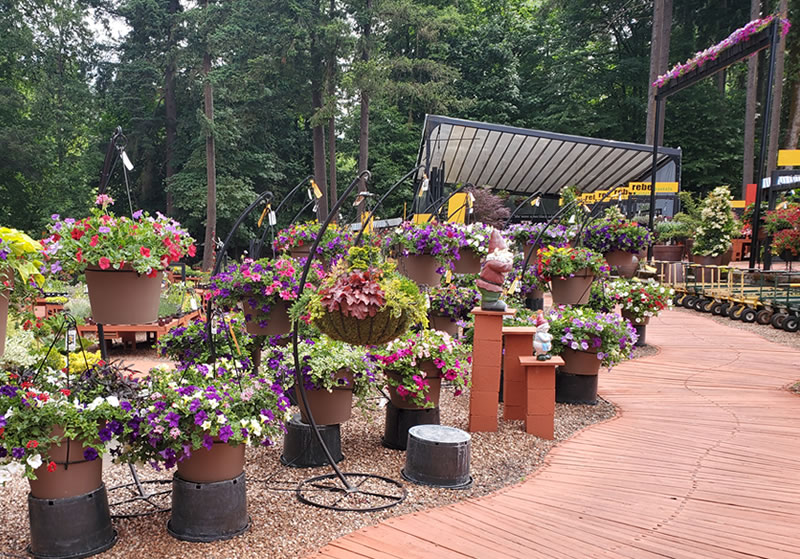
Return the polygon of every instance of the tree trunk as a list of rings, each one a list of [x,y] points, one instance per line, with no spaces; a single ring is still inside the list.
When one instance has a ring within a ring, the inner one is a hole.
[[[360,121],[359,144],[359,173],[368,169],[369,147],[369,108],[370,98],[369,93],[362,84],[360,95]],[[366,14],[367,18],[362,30],[362,60],[366,63],[370,60],[371,23],[372,17],[372,0],[366,0]],[[365,201],[362,200],[358,207],[359,219],[363,219],[363,215],[366,207]],[[362,179],[359,183],[358,191],[367,191],[366,179]]]
[[[789,116],[789,124],[784,147],[786,149],[797,149],[800,138],[800,80],[796,80],[793,86]]]
[[[753,183],[754,171],[755,136],[757,100],[758,66],[758,55],[749,57],[747,79],[743,148],[743,161],[742,200],[746,195],[746,186]],[[758,19],[760,12],[760,0],[751,0],[750,20]]]
[[[336,150],[335,121],[335,116],[336,112],[335,107],[328,122],[328,147],[329,179],[330,207],[334,206],[338,200],[337,183]],[[337,71],[336,60],[338,42],[331,49],[327,63],[328,69],[328,91],[329,101],[335,104],[336,98],[336,75]],[[331,0],[329,14],[332,23],[335,16],[335,0]]]
[[[770,176],[771,172],[776,169],[777,161],[777,156],[780,133],[780,126],[781,104],[783,91],[784,69],[784,56],[786,45],[786,36],[781,36],[778,50],[776,54],[774,79],[773,90],[773,100],[771,110],[769,135],[767,167],[765,176]],[[781,0],[779,10],[780,17],[786,17],[788,8],[788,0]]]
[[[168,187],[171,178],[175,173],[174,161],[175,157],[175,147],[177,136],[177,113],[176,90],[176,62],[172,51],[175,45],[175,34],[176,24],[173,17],[178,13],[180,7],[179,0],[169,0],[168,12],[170,16],[168,50],[169,48],[169,57],[165,71],[165,86],[164,90],[165,102],[165,130],[166,134],[165,157],[165,180]],[[167,189],[166,196],[166,215],[172,215],[174,202],[172,193]]]
[[[214,262],[214,242],[216,235],[216,180],[215,157],[215,140],[213,130],[214,111],[213,102],[213,90],[209,76],[211,67],[211,54],[206,52],[203,59],[204,91],[204,97],[205,115],[208,122],[206,134],[207,185],[207,212],[202,270],[210,271]]]
[[[652,144],[654,139],[655,117],[655,95],[658,89],[651,85],[659,76],[667,71],[668,67],[672,14],[672,8],[673,0],[655,0],[654,7],[653,25],[651,39],[651,59],[649,81],[648,108],[646,126],[646,134],[645,143]],[[663,143],[665,111],[666,107],[663,103],[659,125],[659,144]]]

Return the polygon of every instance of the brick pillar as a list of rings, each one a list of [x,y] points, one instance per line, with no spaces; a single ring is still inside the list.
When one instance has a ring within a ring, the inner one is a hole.
[[[472,363],[472,385],[470,393],[470,413],[468,431],[473,432],[481,431],[492,432],[497,431],[498,421],[497,417],[500,382],[500,373],[502,362],[502,321],[504,314],[513,316],[516,312],[515,308],[504,311],[485,311],[478,308],[473,309],[472,313],[475,317]]]
[[[564,361],[558,356],[545,361],[539,361],[533,356],[524,356],[519,358],[520,365],[525,368],[525,391],[526,399],[525,422],[525,431],[529,433],[544,439],[554,439],[555,380],[555,366],[564,366]]]
[[[525,420],[526,397],[525,376],[525,368],[520,364],[519,357],[533,355],[533,338],[536,331],[536,327],[503,327],[502,331],[504,342],[503,367],[503,385],[504,405],[503,420]]]

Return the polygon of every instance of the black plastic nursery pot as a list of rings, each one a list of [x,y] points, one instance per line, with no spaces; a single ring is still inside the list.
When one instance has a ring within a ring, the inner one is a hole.
[[[473,485],[470,473],[471,436],[463,430],[451,427],[438,425],[419,425],[409,429],[405,467],[401,473],[405,479],[417,484],[454,489],[465,489]]]
[[[175,474],[173,478],[172,505],[171,517],[167,525],[168,534],[180,540],[194,542],[209,542],[230,539],[246,531],[251,523],[247,511],[247,506],[245,476],[244,472],[235,478],[223,481],[207,483],[197,483],[184,480]]]
[[[76,559],[97,554],[109,549],[117,542],[117,535],[112,526],[106,488],[104,484],[91,492],[73,497],[54,499],[40,499],[29,494],[28,501],[31,541],[28,552],[38,559]]]
[[[646,325],[634,325],[634,329],[635,329],[638,336],[638,340],[635,344],[636,347],[642,347],[646,345]]]
[[[281,462],[286,466],[302,468],[317,467],[328,465],[328,460],[313,431],[312,427],[302,421],[299,414],[294,414],[286,425],[287,431],[284,437],[283,453],[280,458]],[[342,461],[344,457],[341,450],[340,424],[318,425],[320,433],[328,449],[336,463]]]
[[[555,400],[559,403],[578,404],[586,404],[595,405],[597,402],[598,375],[574,374],[562,372],[557,369],[556,376]]]
[[[439,425],[440,421],[440,415],[439,408],[415,409],[404,409],[398,408],[389,403],[386,406],[386,416],[384,436],[382,438],[382,443],[384,447],[397,450],[406,450],[407,446],[409,429],[418,425]]]

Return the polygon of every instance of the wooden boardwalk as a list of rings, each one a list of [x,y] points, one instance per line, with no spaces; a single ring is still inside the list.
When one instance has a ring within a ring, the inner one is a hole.
[[[699,314],[669,312],[654,320],[647,333],[648,341],[663,348],[657,356],[628,363],[600,376],[600,393],[620,407],[618,418],[583,431],[554,449],[541,469],[523,483],[488,496],[437,509],[394,518],[336,540],[311,556],[317,559],[413,558],[478,559],[497,557],[527,559],[616,557],[641,559],[800,558],[800,398],[782,388],[800,379],[800,352],[767,342],[753,334],[715,323]]]

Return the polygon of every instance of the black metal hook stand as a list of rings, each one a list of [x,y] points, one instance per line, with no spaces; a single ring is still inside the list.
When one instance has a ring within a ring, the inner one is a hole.
[[[274,246],[274,233],[275,227],[270,223],[268,228],[265,228],[254,250],[253,259],[256,260],[260,258],[261,253],[266,236],[267,231],[270,231],[271,235],[272,258],[276,258],[276,252]],[[305,184],[314,178],[313,175],[308,175],[294,187],[290,191],[281,201],[277,208],[274,211],[275,215],[277,216],[286,204],[292,199],[296,192]]]
[[[343,511],[370,512],[392,507],[403,501],[407,494],[401,483],[381,476],[358,473],[344,473],[339,469],[324,440],[310,410],[302,376],[298,348],[298,326],[295,320],[292,332],[292,347],[295,369],[295,381],[302,404],[307,414],[308,421],[334,473],[303,480],[298,486],[296,492],[299,501],[311,505],[332,510]],[[366,181],[372,175],[366,170],[358,174],[341,195],[322,224],[312,246],[301,277],[298,298],[302,296],[307,278],[318,247],[324,233],[345,201],[362,179]],[[311,497],[320,498],[325,493],[334,493],[335,499],[331,502],[321,502]],[[336,478],[341,482],[342,486],[322,482]],[[360,242],[364,229],[363,226],[354,243]],[[371,219],[379,204],[376,204],[365,223]],[[388,191],[392,192],[408,175]],[[388,192],[381,198],[379,203],[385,199]],[[377,500],[379,504],[372,504]]]

